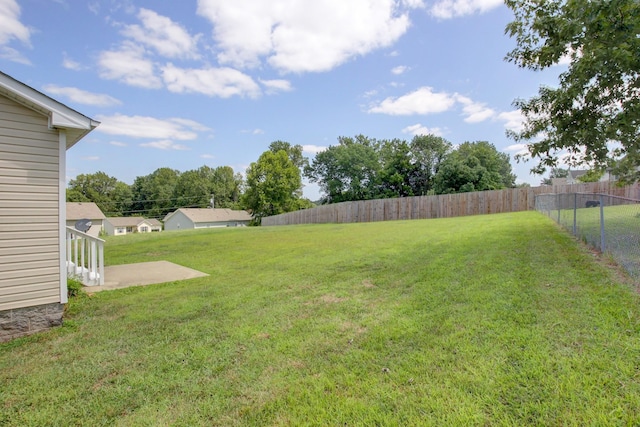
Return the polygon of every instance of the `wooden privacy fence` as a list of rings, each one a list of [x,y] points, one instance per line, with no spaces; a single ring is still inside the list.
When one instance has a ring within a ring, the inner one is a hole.
[[[527,187],[500,190],[440,195],[357,201],[323,205],[313,208],[262,218],[262,226],[329,223],[343,223],[437,218],[525,211],[534,209],[536,195],[550,193],[573,193],[578,192],[601,193],[630,198],[640,198],[640,188],[638,184],[628,187],[617,187],[613,182],[603,182],[555,186]]]

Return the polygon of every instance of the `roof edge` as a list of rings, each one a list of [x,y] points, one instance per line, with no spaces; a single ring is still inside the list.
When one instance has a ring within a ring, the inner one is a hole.
[[[5,95],[24,106],[47,116],[49,121],[49,128],[66,129],[74,129],[84,131],[68,145],[68,148],[98,126],[100,122],[94,120],[84,115],[60,102],[0,71],[0,93]]]

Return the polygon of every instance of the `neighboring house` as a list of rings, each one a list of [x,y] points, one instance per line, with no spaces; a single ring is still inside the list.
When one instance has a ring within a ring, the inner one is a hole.
[[[164,229],[167,231],[172,230],[195,229],[202,228],[225,227],[247,226],[252,219],[248,212],[240,210],[205,208],[182,208],[168,214],[164,219]]]
[[[107,217],[105,223],[105,230],[108,235],[113,236],[137,233],[158,232],[162,230],[162,225],[157,219],[147,219],[140,217]]]
[[[65,152],[98,125],[99,123],[5,74],[0,71],[0,341],[61,325],[64,305],[67,301],[65,202],[66,174]]]
[[[587,170],[568,170],[568,176],[564,178],[551,178],[552,185],[563,185],[578,184],[582,183],[579,178],[583,176],[589,171]],[[616,177],[610,174],[610,169],[607,170],[598,181],[601,182],[615,181]]]
[[[97,205],[92,202],[67,202],[66,205],[67,212],[66,213],[66,225],[70,227],[74,227],[76,222],[83,219],[89,219],[91,222],[91,228],[86,233],[92,236],[97,237],[104,228],[104,222],[106,217]]]

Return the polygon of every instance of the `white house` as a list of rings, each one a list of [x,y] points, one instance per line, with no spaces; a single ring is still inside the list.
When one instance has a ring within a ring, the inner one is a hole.
[[[162,231],[162,225],[157,219],[147,219],[140,217],[107,217],[105,223],[105,230],[108,235],[113,236],[137,233],[158,232]]]
[[[66,247],[65,152],[99,124],[99,123],[5,74],[0,71],[0,341],[46,329],[61,324],[64,305],[67,301]]]
[[[97,237],[104,228],[106,217],[97,205],[92,202],[67,202],[66,205],[67,212],[66,213],[66,225],[73,228],[78,220],[87,219],[91,220],[91,227],[87,232],[87,234]]]
[[[168,214],[164,219],[164,227],[165,231],[176,230],[221,227],[228,227],[247,226],[252,219],[251,215],[247,211],[240,210],[205,208],[182,208]]]

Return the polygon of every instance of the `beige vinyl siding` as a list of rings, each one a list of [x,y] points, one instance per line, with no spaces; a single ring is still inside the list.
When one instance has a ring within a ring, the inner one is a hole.
[[[60,289],[59,219],[59,180],[59,136],[57,131],[49,129],[47,118],[0,95],[0,310],[61,302]]]

